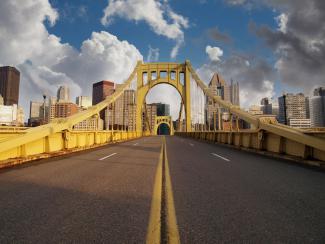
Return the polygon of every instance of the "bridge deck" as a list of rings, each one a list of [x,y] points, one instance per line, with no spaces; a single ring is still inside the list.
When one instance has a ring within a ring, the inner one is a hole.
[[[17,242],[48,243],[71,242],[144,243],[148,226],[154,179],[161,147],[161,137],[148,137],[77,154],[38,164],[34,163],[27,166],[6,170],[0,172],[0,243]],[[258,155],[180,137],[167,137],[167,151],[173,191],[177,222],[182,243],[250,242],[257,243],[288,242],[321,242],[325,240],[325,176],[324,172],[318,171]]]

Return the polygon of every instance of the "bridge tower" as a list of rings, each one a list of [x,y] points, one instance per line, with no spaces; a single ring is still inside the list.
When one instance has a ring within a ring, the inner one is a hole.
[[[188,60],[184,64],[174,63],[142,63],[138,65],[137,70],[137,89],[136,128],[137,132],[142,132],[142,117],[143,105],[145,101],[146,96],[151,88],[159,84],[168,84],[174,87],[179,93],[181,97],[182,102],[184,105],[185,110],[186,132],[191,132],[191,97],[190,86],[191,82],[190,77],[190,71],[187,64]]]

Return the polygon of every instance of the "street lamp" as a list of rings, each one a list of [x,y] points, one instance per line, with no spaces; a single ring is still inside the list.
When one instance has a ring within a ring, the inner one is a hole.
[[[43,124],[45,124],[46,116],[46,96],[47,98],[46,94],[43,94]]]

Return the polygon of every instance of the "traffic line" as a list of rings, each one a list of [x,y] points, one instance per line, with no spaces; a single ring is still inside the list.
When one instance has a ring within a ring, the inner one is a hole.
[[[194,147],[194,144],[190,143],[188,144],[193,147]]]
[[[220,155],[214,153],[210,153],[214,156],[220,158],[228,162],[230,161],[230,160]]]
[[[138,144],[138,143],[134,143],[133,146],[139,145]]]
[[[163,139],[160,155],[159,161],[156,172],[151,208],[149,223],[147,232],[146,243],[148,244],[157,243],[163,243],[180,244],[180,239],[177,224],[175,208],[170,174],[166,146],[166,141],[164,136]]]
[[[99,159],[98,160],[102,161],[103,160],[113,156],[117,154],[118,153],[113,153],[109,155]]]

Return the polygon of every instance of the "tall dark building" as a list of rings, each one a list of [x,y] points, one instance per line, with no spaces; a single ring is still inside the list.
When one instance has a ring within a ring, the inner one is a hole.
[[[262,98],[261,103],[261,109],[263,112],[263,114],[272,114],[272,105],[273,104],[269,103],[269,99],[267,98]]]
[[[169,104],[157,103],[156,102],[157,110],[157,116],[170,116],[170,106]]]
[[[19,94],[20,73],[15,67],[5,66],[4,67],[0,67],[0,95],[2,95],[4,100],[4,105],[9,105],[18,104]]]
[[[114,92],[114,82],[108,81],[101,81],[93,84],[92,100],[92,104],[95,105],[102,101],[108,96],[113,94]]]
[[[114,82],[108,81],[101,81],[93,84],[92,99],[92,105],[95,105],[99,103],[104,100],[105,100],[106,97],[112,95],[114,92]],[[100,112],[100,117],[104,122],[104,129],[108,129],[109,128],[108,124],[109,122],[110,114],[112,114],[112,108],[111,106]]]

